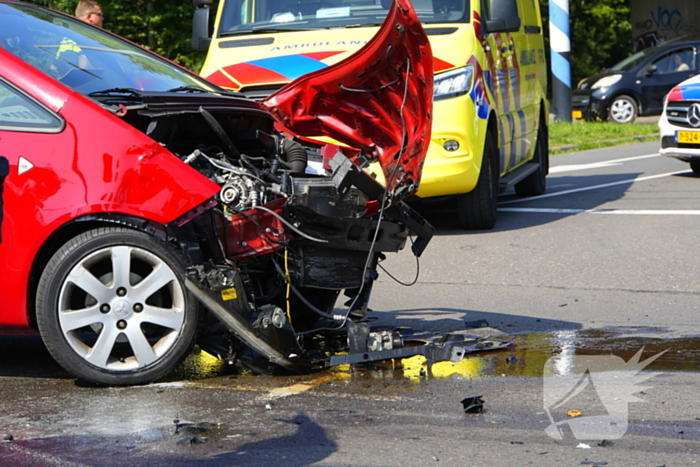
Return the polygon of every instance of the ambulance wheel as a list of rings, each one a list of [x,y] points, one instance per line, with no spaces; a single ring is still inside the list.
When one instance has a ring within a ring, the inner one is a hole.
[[[615,98],[612,103],[609,110],[609,120],[622,124],[627,123],[631,123],[636,119],[638,110],[636,101],[632,98],[626,95],[622,95]]]
[[[109,227],[88,231],[71,239],[55,253],[42,274],[37,293],[37,324],[46,347],[58,363],[75,376],[91,383],[114,386],[142,384],[158,380],[173,370],[189,353],[194,345],[198,326],[198,306],[196,300],[186,291],[183,273],[184,268],[177,255],[165,244],[145,233],[121,227]]]
[[[496,220],[499,189],[499,172],[496,161],[498,160],[497,148],[493,133],[487,132],[481,167],[476,187],[472,191],[457,196],[457,220],[460,228],[470,230],[485,230],[494,228]]]
[[[523,196],[536,196],[544,194],[546,190],[546,177],[548,173],[549,165],[548,139],[547,132],[547,127],[541,118],[539,125],[534,156],[532,162],[540,164],[537,170],[515,185],[515,190],[518,195]]]

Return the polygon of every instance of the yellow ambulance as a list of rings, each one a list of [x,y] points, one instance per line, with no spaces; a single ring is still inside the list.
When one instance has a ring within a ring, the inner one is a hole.
[[[538,0],[414,0],[413,5],[430,40],[434,58],[434,117],[430,144],[417,197],[425,201],[453,197],[456,201],[458,224],[465,229],[490,229],[496,221],[498,195],[513,185],[518,195],[530,196],[544,194],[548,170],[547,101],[547,78],[542,26]],[[351,55],[370,40],[385,18],[393,0],[220,0],[211,35],[208,10],[212,0],[195,0],[192,46],[208,52],[201,75],[214,83],[260,100],[298,77],[331,65]]]

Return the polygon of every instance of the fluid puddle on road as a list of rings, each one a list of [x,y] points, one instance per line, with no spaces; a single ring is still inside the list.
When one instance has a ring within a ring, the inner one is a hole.
[[[405,379],[416,381],[433,378],[437,379],[456,378],[479,378],[509,376],[526,377],[541,377],[546,362],[550,357],[580,355],[615,355],[627,361],[643,348],[642,360],[661,352],[667,351],[647,367],[646,371],[700,371],[700,336],[684,337],[665,337],[663,329],[626,327],[582,330],[571,330],[499,336],[512,342],[513,346],[507,349],[467,355],[461,362],[439,362],[429,366],[425,358],[421,356],[353,366],[342,365],[317,373],[295,377],[282,377],[287,381],[312,379],[321,377],[325,381],[331,380],[374,379]],[[239,373],[220,359],[214,358],[203,352],[194,352],[169,380],[199,380]]]

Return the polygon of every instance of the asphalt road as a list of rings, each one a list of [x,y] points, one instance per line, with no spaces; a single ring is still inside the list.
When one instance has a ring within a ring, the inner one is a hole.
[[[429,216],[440,231],[419,261],[420,277],[414,287],[401,286],[382,274],[370,303],[380,323],[446,332],[464,328],[465,322],[484,318],[491,326],[469,331],[512,339],[513,349],[476,355],[456,364],[438,364],[429,369],[420,358],[363,371],[346,368],[300,377],[261,377],[238,375],[205,356],[194,354],[183,369],[162,383],[134,388],[84,388],[54,364],[36,337],[0,338],[0,434],[14,440],[0,444],[0,465],[15,466],[400,466],[539,466],[596,465],[619,466],[691,466],[700,461],[700,328],[697,315],[698,284],[694,229],[700,214],[700,180],[682,163],[656,155],[657,143],[642,144],[554,156],[547,195],[523,200],[508,192],[501,198],[498,223],[494,231],[465,233],[456,229],[448,206]],[[650,378],[630,391],[623,374],[611,385],[593,381],[556,408],[547,402],[555,377],[541,377],[548,360],[564,375],[582,354],[590,361],[619,357],[631,366],[636,352],[644,346],[642,360],[667,351],[638,375]],[[625,436],[586,440],[565,428],[559,441],[544,432],[552,419],[566,421],[568,409],[581,410],[583,417],[609,414],[616,402],[624,402],[624,420],[617,420]],[[388,258],[384,267],[402,281],[413,281],[417,265],[409,254]],[[484,413],[464,414],[460,401],[467,396],[484,396]],[[644,402],[633,402],[628,396],[635,391]]]
[[[500,198],[497,227],[491,231],[467,233],[457,230],[451,221],[455,217],[448,211],[430,218],[440,231],[420,260],[420,280],[413,288],[401,287],[384,276],[373,297],[372,306],[379,311],[395,311],[395,320],[400,323],[424,320],[441,330],[459,327],[463,320],[486,319],[493,327],[506,332],[546,331],[556,329],[585,329],[612,326],[648,326],[660,328],[675,335],[698,335],[697,305],[700,283],[697,279],[700,264],[693,254],[696,248],[696,228],[700,217],[700,179],[692,174],[687,164],[657,155],[658,143],[650,142],[625,146],[553,156],[546,195],[534,198],[521,198],[508,193]],[[384,266],[404,282],[412,281],[416,267],[413,259],[406,255],[388,259]]]

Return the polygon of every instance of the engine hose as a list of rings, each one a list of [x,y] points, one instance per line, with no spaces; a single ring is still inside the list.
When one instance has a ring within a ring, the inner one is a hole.
[[[294,295],[302,301],[307,307],[320,316],[327,319],[340,322],[345,320],[345,316],[341,315],[332,315],[324,312],[308,301],[298,289],[290,282],[290,278],[288,276],[278,263],[273,259],[272,263],[280,276],[284,279],[285,283],[287,284]]]
[[[226,151],[228,156],[233,159],[237,159],[240,158],[240,153],[229,136],[228,135],[225,130],[212,114],[201,106],[200,105],[198,111],[216,134],[224,145],[226,146]]]
[[[302,145],[292,140],[285,139],[282,144],[283,153],[286,157],[286,161],[289,165],[292,172],[299,173],[304,173],[306,169],[308,160],[308,155]]]

